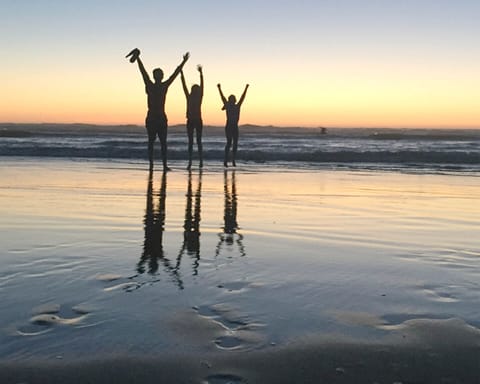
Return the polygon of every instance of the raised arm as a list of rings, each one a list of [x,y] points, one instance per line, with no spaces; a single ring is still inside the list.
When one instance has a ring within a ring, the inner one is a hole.
[[[203,97],[204,85],[203,68],[201,65],[198,65],[197,68],[200,74],[200,84],[201,94]]]
[[[185,95],[188,99],[189,95],[189,94],[185,79],[184,74],[182,69],[180,72],[182,85]]]
[[[175,70],[171,76],[165,82],[168,87],[174,80],[182,70],[184,65],[188,59],[190,55],[188,51],[187,53],[184,54],[182,62],[179,65]]]
[[[227,103],[227,100],[224,95],[222,91],[220,83],[218,84],[217,85],[219,91],[220,95],[220,96],[222,100],[224,105]]]
[[[245,98],[249,84],[247,84],[244,90],[238,103],[239,106],[242,105],[243,102]]]
[[[139,56],[136,61],[137,61],[138,67],[141,74],[144,82],[145,84],[146,85],[152,82],[142,62]]]
[[[145,84],[146,85],[151,82],[151,81],[146,70],[145,69],[143,64],[139,56],[140,56],[140,51],[138,48],[134,48],[133,50],[129,52],[126,56],[126,58],[128,58],[131,63],[137,62],[138,66],[139,69]]]

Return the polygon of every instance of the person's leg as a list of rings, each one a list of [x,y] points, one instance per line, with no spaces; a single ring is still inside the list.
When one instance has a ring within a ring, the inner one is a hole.
[[[193,143],[194,123],[190,121],[187,121],[187,126],[188,146],[188,164],[187,169],[191,168],[192,161]]]
[[[154,168],[153,167],[154,161],[154,144],[156,136],[156,132],[155,125],[153,121],[147,117],[146,122],[146,128],[148,136],[148,154],[150,169]]]
[[[168,127],[166,119],[159,125],[158,131],[158,135],[160,140],[161,145],[162,157],[163,166],[164,170],[169,170],[168,166],[167,165],[167,131]]]
[[[202,138],[203,124],[202,120],[200,120],[197,126],[196,131],[196,137],[198,150],[199,158],[199,167],[202,168],[203,166],[203,151]]]
[[[149,164],[150,168],[153,168],[154,160],[153,162],[154,154],[154,140],[150,140],[149,138],[148,143],[148,150]]]
[[[227,125],[225,129],[225,132],[227,141],[225,147],[224,162],[224,166],[227,167],[228,165],[228,161],[229,153],[232,142],[232,134],[231,127],[230,127]]]
[[[233,134],[232,136],[233,140],[232,159],[232,164],[235,168],[236,164],[236,158],[238,143],[239,133],[238,126],[233,130]]]

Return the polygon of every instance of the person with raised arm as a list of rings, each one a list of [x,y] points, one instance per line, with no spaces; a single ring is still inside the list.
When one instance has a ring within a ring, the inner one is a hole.
[[[136,61],[144,82],[147,99],[148,110],[145,123],[148,135],[148,154],[151,169],[153,166],[153,161],[154,143],[158,135],[160,141],[162,154],[163,170],[169,170],[167,163],[167,136],[168,122],[165,110],[166,95],[169,87],[181,71],[189,56],[188,52],[184,54],[182,61],[172,74],[166,81],[162,81],[164,76],[163,71],[159,68],[153,69],[153,75],[154,81],[151,80],[140,58],[140,50],[135,48],[126,56],[132,63]]]
[[[230,149],[233,142],[232,155],[232,165],[236,167],[236,156],[238,144],[239,132],[238,124],[240,113],[240,108],[245,98],[249,84],[247,84],[237,104],[236,99],[235,95],[230,95],[227,101],[221,89],[221,84],[217,84],[217,85],[223,104],[222,110],[226,110],[226,119],[225,133],[227,141],[225,147],[224,166],[228,168],[228,161]]]
[[[187,169],[191,169],[192,161],[193,144],[194,136],[194,132],[196,132],[196,136],[199,158],[199,167],[203,168],[203,160],[202,137],[203,123],[201,113],[201,107],[204,90],[204,83],[203,70],[201,64],[196,67],[200,74],[200,85],[196,84],[192,85],[190,93],[188,89],[183,71],[180,72],[183,89],[187,100],[187,109],[186,113],[187,121],[186,125],[188,138],[188,153],[189,159]]]

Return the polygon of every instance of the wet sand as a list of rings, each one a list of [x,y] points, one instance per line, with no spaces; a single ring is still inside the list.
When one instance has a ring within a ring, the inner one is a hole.
[[[9,159],[0,172],[2,262],[0,266],[0,383],[274,383],[477,383],[480,376],[480,316],[478,312],[480,266],[479,213],[480,182],[478,176],[455,174],[405,174],[394,172],[335,170],[316,170],[268,165],[240,164],[236,171],[207,163],[204,171],[185,172],[183,163],[174,164],[172,173],[148,172],[143,163]]]
[[[0,363],[0,379],[2,383],[26,382],[31,384],[42,383],[156,383],[160,382],[179,383],[291,383],[295,382],[308,383],[478,383],[479,373],[479,336],[465,344],[449,337],[449,325],[439,327],[451,344],[414,344],[399,342],[385,344],[335,340],[318,340],[314,338],[300,344],[274,348],[268,351],[256,351],[247,353],[211,354],[196,355],[167,353],[156,356],[115,356],[83,359],[79,361],[37,361]]]

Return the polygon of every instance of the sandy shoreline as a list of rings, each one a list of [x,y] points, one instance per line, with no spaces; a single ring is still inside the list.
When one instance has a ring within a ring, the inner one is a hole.
[[[272,348],[267,351],[254,351],[247,354],[242,353],[189,355],[168,354],[156,356],[119,356],[101,357],[70,362],[59,359],[55,361],[0,362],[0,379],[2,383],[26,382],[31,384],[44,383],[156,383],[160,382],[179,383],[290,383],[294,382],[311,383],[325,382],[332,383],[477,383],[480,372],[478,352],[480,347],[478,333],[474,339],[461,346],[452,339],[453,345],[394,343],[390,344],[355,342],[343,342],[339,340],[311,340],[307,343]],[[441,325],[447,339],[450,325]]]
[[[480,320],[478,314],[479,266],[478,216],[479,181],[477,177],[364,171],[286,169],[242,164],[235,171],[214,165],[188,173],[178,163],[166,176],[157,170],[151,174],[139,163],[119,162],[9,159],[0,171],[2,264],[0,270],[0,382],[11,383],[235,383],[396,383],[477,383],[479,378]]]

